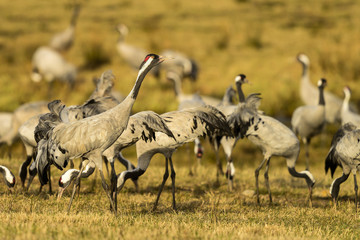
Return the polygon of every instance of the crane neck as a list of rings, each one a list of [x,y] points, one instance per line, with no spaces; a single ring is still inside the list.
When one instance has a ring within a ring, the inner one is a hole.
[[[302,62],[300,62],[302,66],[302,79],[306,81],[309,81],[309,65],[304,62],[300,61]]]
[[[177,73],[173,72],[168,72],[167,74],[167,78],[172,81],[173,81],[174,85],[174,88],[175,94],[178,99],[182,98],[183,94],[182,89],[180,76]]]
[[[244,103],[245,101],[245,96],[242,90],[242,84],[239,80],[238,82],[237,80],[236,85],[238,93],[239,101],[240,103]]]
[[[315,182],[315,180],[310,172],[306,170],[301,172],[297,172],[295,169],[295,167],[289,167],[288,165],[288,170],[290,174],[294,177],[300,178],[304,178],[305,179],[307,183],[309,188],[313,186]]]
[[[136,99],[140,89],[142,83],[147,73],[151,70],[152,66],[147,66],[147,67],[140,69],[135,83],[131,91],[128,96],[134,100]]]
[[[324,87],[319,87],[319,105],[321,105],[325,106],[324,90]]]
[[[228,90],[223,97],[222,101],[221,101],[223,105],[234,104],[233,97],[232,88]]]
[[[339,191],[340,184],[346,181],[348,178],[350,174],[346,174],[342,173],[344,174],[340,177],[334,180],[330,187],[330,194],[331,194],[333,198],[337,198]]]
[[[342,111],[346,111],[349,110],[349,106],[350,96],[349,94],[345,93],[345,95],[342,106]]]
[[[72,15],[71,20],[70,22],[71,26],[76,26],[77,19],[79,14],[80,8],[80,6],[75,6],[75,8]]]

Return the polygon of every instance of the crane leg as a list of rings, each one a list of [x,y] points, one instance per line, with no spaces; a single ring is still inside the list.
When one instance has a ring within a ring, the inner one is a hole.
[[[116,211],[115,205],[113,200],[109,192],[110,190],[108,185],[105,180],[103,172],[101,169],[99,169],[100,175],[101,176],[103,189],[104,189],[110,201],[111,207],[114,211],[115,216],[117,212]]]
[[[356,171],[353,173],[354,177],[354,183],[355,199],[355,209],[357,213],[358,197],[357,193],[358,191],[358,187],[356,177]]]
[[[12,155],[12,144],[11,144],[9,145],[8,146],[8,150],[7,148],[8,152],[8,157],[11,161]]]
[[[156,200],[154,204],[153,211],[156,209],[160,196],[166,181],[167,180],[169,176],[168,167],[168,158],[166,158],[165,161],[165,172],[163,176],[163,180],[160,186]]]
[[[272,202],[272,197],[270,188],[269,179],[268,172],[269,168],[270,158],[268,158],[266,162],[266,166],[264,176],[265,180],[265,184],[267,188],[269,196],[269,200],[271,204]]]
[[[115,208],[115,213],[117,210],[117,185],[116,187],[117,180],[116,173],[114,165],[114,161],[110,161],[111,171],[111,177],[110,175],[111,183],[111,195],[114,202]]]
[[[194,174],[192,170],[193,162],[191,158],[190,148],[189,143],[184,147],[186,147],[186,151],[189,161],[189,171],[188,175],[191,176],[195,175]]]
[[[27,158],[22,164],[20,168],[20,173],[19,173],[23,189],[25,189],[25,183],[27,175],[27,168],[30,164],[32,160],[32,156],[27,156]]]
[[[105,164],[106,169],[108,178],[111,179],[110,176],[111,178],[111,173],[109,173],[108,163],[109,163],[108,159],[107,158],[103,156],[104,157],[102,157]]]
[[[309,170],[309,142],[307,141],[305,141],[305,149],[306,153],[305,151],[306,163],[306,170]]]
[[[81,168],[77,177],[76,178],[74,183],[72,195],[69,203],[68,209],[68,213],[69,215],[72,203],[73,200],[76,192],[77,185],[79,184],[80,180],[81,174],[85,167],[85,164],[82,164]]]
[[[260,170],[263,166],[267,159],[268,158],[264,158],[263,160],[255,171],[255,176],[256,186],[257,202],[259,204],[260,204],[259,191],[258,177],[259,175]]]
[[[48,169],[48,174],[49,184],[48,182],[49,186],[49,194],[52,194],[52,188],[51,179],[51,175],[50,166]]]
[[[172,195],[173,199],[172,206],[175,211],[176,211],[176,207],[175,192],[175,179],[176,175],[173,164],[171,156],[169,160],[170,164],[171,171],[172,187]]]
[[[234,176],[233,174],[233,170],[235,170],[234,167],[233,162],[231,157],[231,153],[230,156],[226,156],[227,160],[227,166],[226,175],[228,182],[228,190],[231,191],[233,190],[233,184],[234,186],[233,181]]]

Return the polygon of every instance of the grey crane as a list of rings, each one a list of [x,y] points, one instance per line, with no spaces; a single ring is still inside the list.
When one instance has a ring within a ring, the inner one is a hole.
[[[36,102],[31,102],[23,104],[20,106],[13,112],[11,122],[11,126],[9,130],[2,136],[1,141],[2,142],[6,143],[9,147],[9,156],[11,156],[11,147],[13,144],[19,137],[18,131],[21,125],[26,121],[32,117],[39,114],[48,112],[47,104],[49,104],[45,101],[38,101]]]
[[[19,135],[24,145],[27,157],[25,161],[20,165],[19,174],[23,189],[25,186],[25,182],[27,175],[27,168],[30,164],[33,158],[35,161],[35,150],[40,139],[44,138],[48,130],[56,125],[62,121],[59,116],[61,111],[65,106],[59,100],[55,100],[48,104],[49,113],[35,115],[22,124],[19,129]],[[46,122],[46,130],[42,129],[40,133],[37,129],[38,125],[44,123],[42,122]],[[28,189],[32,181],[33,176],[31,176],[26,189]],[[51,181],[49,184],[49,190],[51,193]],[[73,121],[77,119],[69,118]]]
[[[167,49],[169,50],[165,50],[160,54],[162,55],[172,59],[172,61],[168,61],[161,65],[160,68],[164,70],[166,76],[174,70],[178,72],[182,79],[184,78],[188,78],[193,81],[197,81],[196,80],[198,76],[199,68],[197,63],[192,59],[182,53],[178,51],[171,50]]]
[[[10,158],[11,156],[10,151],[10,147],[6,141],[4,140],[4,136],[8,134],[11,130],[12,125],[13,113],[7,112],[0,112],[0,127],[1,125],[0,132],[0,145],[7,145],[8,157]]]
[[[33,158],[35,159],[34,152],[35,147],[36,149],[37,143],[35,140],[34,133],[35,128],[37,125],[39,121],[41,115],[36,115],[24,123],[19,129],[19,135],[22,142],[25,148],[26,156],[27,156],[25,161],[20,165],[19,172],[21,183],[23,188],[25,188],[25,182],[27,175],[27,168],[30,164]],[[51,186],[51,182],[50,185],[48,186]]]
[[[349,107],[349,103],[351,96],[351,91],[349,87],[344,87],[343,90],[345,96],[343,102],[341,110],[341,121],[342,125],[347,124],[345,123],[350,122],[352,123],[358,127],[360,127],[360,115],[351,111]]]
[[[250,141],[260,148],[264,156],[264,158],[257,169],[255,171],[255,179],[257,199],[258,204],[260,203],[258,177],[260,171],[264,164],[266,164],[265,174],[264,172],[265,184],[268,191],[270,203],[272,202],[268,173],[270,160],[272,156],[280,156],[285,157],[289,173],[294,177],[303,178],[306,180],[309,190],[309,200],[311,205],[312,188],[315,182],[313,175],[307,170],[298,172],[294,169],[299,155],[300,147],[299,141],[293,132],[283,124],[277,120],[269,116],[263,115],[258,113],[257,109],[260,103],[259,94],[253,94],[248,96],[245,104],[239,106],[238,108],[228,119],[229,124],[232,129],[235,136],[239,138],[247,137]]]
[[[86,101],[83,105],[66,107],[58,99],[48,104],[56,105],[53,107],[49,107],[51,113],[44,114],[37,116],[37,120],[26,123],[23,124],[24,128],[20,133],[23,142],[27,151],[27,160],[20,166],[20,176],[23,184],[25,182],[26,176],[26,170],[32,159],[33,154],[38,142],[42,139],[46,137],[47,133],[61,122],[70,122],[75,121],[95,115],[99,114],[115,106],[119,103],[116,99],[110,96],[103,97],[99,97]],[[31,183],[37,172],[34,165],[31,170],[29,168],[30,177],[26,189],[28,190]],[[56,107],[58,108],[55,111],[50,109]],[[26,139],[32,139],[31,143]],[[108,166],[106,165],[107,173],[108,171]],[[41,184],[40,190],[41,192],[42,185]],[[73,165],[71,161],[71,166]]]
[[[75,35],[75,29],[77,21],[78,16],[80,11],[80,5],[75,5],[72,14],[70,24],[65,30],[61,32],[54,35],[50,41],[49,46],[55,50],[60,52],[69,50],[73,44],[74,39]]]
[[[182,74],[177,71],[173,71],[173,70],[167,73],[167,79],[173,82],[174,84],[174,91],[177,99],[179,103],[180,104],[185,101],[190,101],[188,100],[194,101],[195,98],[198,101],[201,99],[202,102],[208,105],[215,106],[215,107],[221,103],[221,99],[218,99],[213,97],[196,94],[184,94],[182,90],[182,82],[181,84],[182,78]]]
[[[306,156],[306,168],[309,169],[309,145],[312,138],[320,133],[324,127],[326,120],[326,114],[325,105],[324,93],[324,89],[327,83],[324,77],[318,81],[319,96],[318,105],[309,106],[309,105],[298,107],[293,113],[291,121],[292,128],[296,135],[298,135],[303,142],[305,146]]]
[[[141,84],[149,70],[154,66],[163,61],[163,58],[153,54],[148,54],[142,63],[135,83],[132,89],[124,101],[113,108],[97,115],[82,119],[78,121],[66,123],[60,123],[48,133],[48,139],[42,139],[38,145],[38,154],[36,160],[39,177],[42,183],[49,181],[43,171],[53,164],[61,170],[65,167],[70,159],[81,157],[94,161],[100,173],[103,187],[109,199],[113,209],[115,209],[112,199],[108,191],[109,187],[105,181],[102,169],[102,154],[107,148],[111,146],[122,133],[127,125],[132,108],[140,89]],[[110,71],[103,73],[102,77],[107,77],[114,78],[114,75]]]
[[[168,167],[169,163],[171,168],[172,190],[173,201],[172,204],[173,208],[176,209],[175,194],[175,172],[172,160],[172,156],[178,147],[185,143],[194,141],[198,137],[206,135],[211,135],[217,132],[227,132],[227,134],[231,136],[231,132],[223,114],[215,108],[205,105],[207,106],[198,107],[190,109],[186,109],[179,111],[175,111],[162,114],[161,116],[165,121],[175,138],[170,137],[162,133],[155,133],[155,141],[147,142],[141,140],[136,143],[137,156],[138,160],[138,166],[134,169],[121,172],[117,177],[117,192],[119,192],[123,187],[128,178],[138,177],[145,173],[149,165],[152,158],[155,154],[160,153],[165,156],[165,171],[161,185],[154,205],[154,209],[156,208],[165,183],[169,176]]]
[[[183,74],[181,68],[171,68],[173,69],[168,69],[167,74],[167,79],[174,83],[174,89],[175,93],[178,103],[178,109],[181,110],[205,105],[205,104],[213,106],[218,106],[221,102],[221,100],[216,98],[200,95],[196,93],[194,94],[184,94],[182,90],[182,82]],[[199,154],[197,154],[197,150],[202,149],[201,142],[197,138],[194,151],[198,162],[200,161],[203,155],[203,151]],[[220,174],[223,175],[223,172],[221,167],[221,163],[217,162],[218,171],[217,172],[217,178]],[[190,165],[190,169],[189,174],[192,175],[191,164]],[[219,158],[216,159],[219,160]]]
[[[124,24],[118,24],[117,26],[117,30],[119,33],[119,38],[116,45],[116,48],[118,52],[122,57],[128,65],[129,64],[133,69],[137,70],[142,61],[148,52],[145,50],[130,44],[125,41],[126,38],[129,32],[129,31],[128,27]],[[149,72],[157,78],[159,78],[160,77],[159,66],[154,66]]]
[[[46,136],[47,132],[61,122],[60,115],[60,111],[62,114],[62,118],[68,121],[76,121],[105,111],[117,105],[120,102],[112,96],[112,89],[114,84],[111,78],[99,78],[94,81],[96,84],[96,88],[85,103],[79,106],[73,106],[67,107],[58,100],[53,101],[48,104],[48,106],[50,113],[45,114],[40,114],[30,119],[22,125],[19,131],[20,137],[22,140],[27,154],[27,158],[20,168],[20,177],[23,187],[27,176],[27,168],[31,162],[34,155],[34,149],[39,141]],[[27,187],[27,190],[36,174],[36,171],[32,171]],[[34,131],[38,134],[37,140],[35,140]]]
[[[82,163],[86,166],[81,173],[81,175],[80,170],[76,169],[70,169],[65,172],[59,179],[59,183],[58,200],[62,197],[63,193],[67,187],[69,187],[72,182],[80,175],[80,179],[81,178],[88,178],[95,170],[96,166],[94,162],[89,162],[88,160],[84,160]],[[121,152],[119,152],[116,157],[117,157],[120,162],[121,163],[128,169],[135,169],[135,166],[128,160],[124,158]],[[132,179],[135,185],[136,189],[138,189],[137,180],[138,179]]]
[[[96,166],[94,162],[91,162],[87,160],[85,160],[82,162],[82,166],[83,164],[86,166],[81,173],[80,172],[80,170],[76,169],[71,169],[67,170],[64,174],[63,173],[59,179],[59,183],[58,200],[60,200],[62,196],[65,189],[70,185],[72,181],[76,179],[79,175],[80,174],[80,178],[86,178],[90,176],[95,170]]]
[[[161,132],[170,137],[174,137],[163,119],[157,113],[150,111],[142,111],[130,116],[127,127],[117,140],[107,149],[103,152],[103,156],[111,163],[111,185],[113,193],[115,192],[116,182],[116,174],[114,166],[114,161],[116,157],[128,170],[136,168],[131,163],[122,156],[121,151],[126,148],[134,144],[141,139],[146,142],[150,142],[155,140],[155,132]],[[62,175],[59,181],[59,193],[60,195],[69,184],[78,176],[81,178],[85,178],[92,174],[93,170],[90,169],[96,166],[94,165],[88,166],[80,175],[78,170],[71,169]],[[76,184],[74,185],[73,194],[79,182],[77,178]],[[135,185],[137,188],[137,178],[132,178]],[[112,197],[116,200],[116,195]],[[78,173],[76,176],[75,173]]]
[[[311,83],[309,75],[309,69],[310,61],[307,55],[302,53],[297,55],[297,59],[301,64],[303,68],[300,87],[300,95],[303,102],[307,105],[316,105],[319,97],[318,91],[315,86]],[[327,123],[333,123],[341,121],[340,117],[340,113],[342,104],[342,99],[328,91],[324,91],[324,96],[326,104],[325,109],[326,113],[325,115]],[[351,105],[352,111],[357,111],[355,106]]]
[[[15,177],[11,171],[6,167],[2,165],[0,165],[0,173],[3,174],[4,180],[8,188],[13,188],[15,184],[16,180],[15,181]]]
[[[318,81],[319,94],[319,98],[318,105],[314,105],[312,106],[308,105],[299,107],[293,112],[291,119],[291,124],[292,128],[296,135],[298,135],[304,144],[305,146],[306,165],[306,169],[309,169],[309,145],[312,138],[317,135],[321,133],[325,125],[326,119],[326,115],[324,93],[324,89],[326,85],[326,79],[322,78]]]
[[[49,95],[51,95],[53,81],[58,80],[67,83],[71,87],[73,87],[75,83],[77,73],[77,69],[73,64],[69,62],[59,53],[55,50],[50,47],[46,46],[41,46],[35,51],[32,57],[32,70],[31,77],[32,81],[37,82],[44,80],[49,83]]]
[[[227,162],[227,166],[226,175],[228,179],[228,186],[231,191],[233,187],[233,179],[235,174],[235,170],[231,156],[232,155],[232,151],[238,140],[238,138],[218,135],[219,136],[213,136],[212,139],[213,146],[216,154],[217,163],[219,164],[218,169],[222,169],[220,159],[218,153],[220,143],[222,147],[223,147]],[[232,115],[239,105],[242,105],[246,103],[245,95],[242,90],[242,85],[249,82],[245,74],[238,74],[235,78],[235,82],[237,90],[239,100],[239,104],[235,104],[230,100],[233,94],[231,90],[236,91],[231,88],[228,88],[223,100],[221,104],[217,107],[228,119]]]
[[[181,84],[181,79],[182,79],[179,72],[168,72],[168,80],[169,80],[173,81],[174,85],[175,94],[178,102],[178,110],[182,110],[196,107],[203,106],[206,104],[200,95],[196,93],[194,94],[183,94]],[[195,141],[194,148],[194,152],[198,163],[201,162],[201,159],[203,155],[204,151],[199,138],[195,138],[194,143]],[[189,164],[189,175],[193,175],[192,168],[192,161],[190,161]],[[187,151],[190,155],[190,152],[189,145],[186,145],[187,149]]]
[[[355,125],[349,122],[344,125],[339,128],[339,129],[335,134],[332,141],[330,149],[326,157],[325,164],[325,172],[327,173],[328,169],[331,169],[332,178],[337,166],[341,166],[343,171],[342,176],[338,178],[333,181],[330,188],[330,192],[334,204],[335,209],[337,202],[340,188],[340,184],[346,181],[352,172],[354,179],[355,203],[356,212],[358,203],[357,195],[358,187],[357,183],[356,176],[357,171],[360,171],[360,162],[359,157],[360,149],[359,144],[360,134],[360,130]]]

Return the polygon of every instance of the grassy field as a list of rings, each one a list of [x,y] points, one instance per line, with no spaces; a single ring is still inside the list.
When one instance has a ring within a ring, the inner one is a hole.
[[[183,87],[186,93],[196,92],[220,98],[238,73],[245,73],[252,84],[244,87],[245,94],[261,92],[263,99],[261,109],[272,116],[289,118],[296,107],[302,104],[299,97],[299,87],[301,68],[294,58],[300,52],[306,53],[311,59],[310,74],[313,84],[321,77],[327,78],[329,90],[342,97],[342,87],[348,84],[353,90],[352,101],[360,106],[360,90],[358,86],[360,58],[360,44],[357,40],[360,36],[360,4],[354,0],[287,1],[283,0],[246,0],[208,1],[172,0],[164,1],[124,0],[84,1],[78,22],[74,47],[63,56],[79,68],[76,86],[71,92],[65,84],[57,82],[51,99],[60,99],[68,105],[83,103],[93,90],[92,78],[111,68],[117,78],[115,89],[126,95],[131,88],[137,74],[119,57],[115,47],[118,35],[114,27],[119,23],[125,23],[130,30],[127,42],[155,53],[168,48],[181,51],[198,61],[200,67],[199,80],[193,84],[186,80]],[[163,194],[157,211],[151,211],[163,173],[164,160],[160,156],[154,158],[148,170],[140,180],[140,192],[135,192],[130,180],[119,195],[119,214],[115,217],[110,213],[108,201],[101,188],[99,177],[93,176],[83,182],[80,197],[75,199],[70,216],[66,214],[69,192],[58,202],[55,195],[48,195],[45,190],[37,196],[38,184],[37,179],[28,193],[23,193],[19,184],[13,193],[9,193],[5,185],[0,183],[0,239],[82,239],[109,238],[132,239],[182,239],[186,238],[217,239],[360,239],[360,219],[354,210],[354,195],[352,178],[340,186],[340,205],[337,211],[333,209],[328,190],[333,179],[324,175],[324,161],[335,126],[330,126],[323,135],[315,139],[311,148],[311,170],[317,181],[315,186],[313,207],[309,208],[305,200],[307,192],[305,181],[292,179],[288,173],[283,159],[273,158],[269,172],[274,201],[270,207],[261,174],[261,207],[256,204],[257,199],[244,193],[255,190],[254,170],[262,158],[261,152],[246,140],[238,144],[234,152],[234,161],[237,169],[234,192],[228,192],[225,178],[216,184],[214,156],[209,145],[205,145],[205,153],[202,165],[198,167],[196,176],[188,176],[189,159],[182,147],[174,156],[176,171],[178,213],[171,210],[171,191],[169,182]],[[48,1],[38,0],[0,2],[0,111],[12,111],[25,102],[48,99],[47,83],[33,83],[30,79],[32,53],[40,46],[46,45],[52,36],[68,26],[73,1]],[[149,75],[144,81],[133,111],[152,110],[160,113],[177,109],[177,103],[171,84],[164,79],[159,82]],[[19,167],[25,156],[21,144],[17,142],[11,161],[6,156],[5,149],[1,149],[0,164],[7,166],[17,175]],[[124,155],[136,164],[134,149],[129,148]],[[296,170],[305,169],[303,151]],[[61,173],[53,168],[55,186]],[[97,60],[102,60],[103,64],[93,65]]]
[[[162,179],[164,160],[161,155],[154,158],[147,172],[139,179],[140,191],[136,192],[131,181],[127,182],[124,189],[118,194],[119,212],[115,217],[109,210],[109,202],[102,189],[99,176],[94,176],[82,181],[80,196],[75,198],[69,216],[66,212],[70,196],[70,188],[61,200],[57,202],[55,194],[49,195],[46,186],[41,194],[37,194],[39,185],[38,180],[34,181],[29,193],[24,193],[19,185],[13,193],[9,193],[3,184],[0,188],[1,192],[0,201],[0,233],[3,239],[95,239],[99,238],[126,239],[185,239],[303,239],[358,239],[360,232],[360,216],[355,213],[354,202],[353,181],[349,179],[341,187],[338,210],[333,209],[328,190],[332,181],[329,175],[325,176],[323,169],[323,156],[325,152],[320,149],[311,149],[314,156],[311,169],[317,181],[313,192],[313,208],[309,207],[306,199],[308,191],[304,180],[294,179],[288,174],[284,159],[273,158],[269,174],[274,203],[270,206],[262,174],[260,176],[261,207],[256,204],[256,197],[250,193],[255,190],[254,171],[261,158],[261,154],[257,151],[249,155],[243,150],[255,150],[245,141],[236,148],[237,151],[244,151],[243,157],[236,157],[237,171],[235,181],[235,190],[228,192],[226,179],[221,177],[219,185],[216,181],[216,172],[215,163],[206,160],[197,169],[197,175],[188,176],[188,159],[185,148],[181,148],[174,156],[176,172],[176,197],[178,212],[173,212],[171,205],[171,184],[169,179],[164,190],[157,211],[152,211],[153,203],[156,197],[158,187]],[[20,159],[6,160],[1,161],[14,169],[18,166]],[[57,186],[57,179],[61,173],[57,169],[53,169],[53,185]],[[304,162],[300,160],[297,169],[304,169]],[[211,152],[207,152],[204,159],[211,159]],[[341,175],[339,169],[335,176]],[[131,151],[125,155],[132,156]]]

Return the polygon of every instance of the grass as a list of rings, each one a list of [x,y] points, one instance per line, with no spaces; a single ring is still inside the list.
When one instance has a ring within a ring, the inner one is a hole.
[[[260,172],[260,207],[256,202],[256,197],[251,194],[255,191],[254,171],[262,157],[259,151],[251,146],[247,141],[240,142],[235,149],[236,158],[234,158],[236,168],[235,188],[232,192],[228,192],[226,179],[221,177],[219,183],[216,182],[216,170],[212,151],[206,151],[202,164],[196,167],[196,176],[188,176],[189,161],[185,148],[180,148],[174,155],[176,174],[176,197],[178,212],[173,211],[171,204],[172,200],[170,178],[165,186],[157,210],[151,211],[164,170],[164,160],[162,156],[155,156],[147,172],[139,179],[140,191],[136,192],[131,181],[127,182],[124,188],[118,195],[118,215],[114,216],[109,209],[109,202],[101,186],[99,175],[94,175],[82,181],[80,196],[75,198],[69,216],[66,212],[72,187],[68,189],[61,200],[57,202],[55,194],[48,194],[47,187],[38,195],[39,180],[35,179],[29,193],[24,193],[18,183],[14,193],[9,193],[3,183],[0,187],[0,217],[1,221],[0,234],[6,239],[92,239],[101,238],[134,239],[142,238],[149,239],[235,239],[358,239],[360,232],[360,216],[355,213],[353,183],[351,178],[341,186],[338,210],[333,209],[328,190],[333,179],[328,175],[324,175],[322,158],[326,152],[319,137],[311,150],[311,170],[317,181],[313,193],[313,208],[309,207],[306,199],[308,191],[304,180],[291,178],[283,159],[274,157],[271,162],[269,174],[274,203],[269,205],[268,195],[264,184],[263,171]],[[2,163],[13,169],[20,165],[21,160],[20,156],[14,159],[3,158]],[[52,171],[54,188],[61,173],[53,167]],[[130,148],[124,154],[135,163],[134,149]],[[297,167],[298,171],[304,169],[304,157],[302,152]],[[338,169],[334,177],[339,177],[342,171]],[[123,171],[121,167],[117,165],[117,172]],[[208,143],[204,148],[209,149]]]
[[[130,31],[127,42],[156,53],[164,49],[176,49],[196,60],[200,66],[199,79],[194,84],[184,81],[184,91],[220,97],[239,73],[245,73],[252,84],[244,87],[244,93],[261,92],[264,100],[260,108],[268,114],[288,119],[296,107],[302,104],[298,93],[301,68],[295,60],[296,53],[303,52],[310,56],[311,63],[310,76],[314,83],[321,77],[327,78],[329,90],[341,97],[343,85],[349,85],[353,90],[352,101],[359,103],[360,93],[357,87],[360,74],[358,69],[360,45],[356,40],[360,37],[359,3],[354,0],[287,1],[281,0],[178,1],[174,0],[133,1],[127,0],[81,1],[82,7],[77,26],[74,47],[63,56],[79,68],[77,82],[72,92],[62,83],[56,83],[54,94],[50,99],[60,99],[68,105],[83,103],[93,90],[92,78],[111,68],[117,77],[115,89],[126,95],[132,87],[136,74],[121,58],[116,51],[115,46],[118,36],[114,26],[121,22],[126,24]],[[275,204],[269,206],[265,187],[261,178],[261,207],[257,206],[256,200],[243,194],[244,190],[254,190],[254,170],[262,157],[259,151],[246,141],[238,145],[233,155],[237,169],[236,186],[233,192],[227,192],[227,182],[221,178],[220,185],[216,185],[214,157],[207,145],[203,166],[198,168],[198,176],[192,177],[187,176],[187,156],[182,148],[174,155],[177,171],[177,191],[178,213],[172,212],[170,188],[165,189],[157,211],[150,212],[163,172],[163,159],[158,157],[152,161],[149,169],[140,180],[141,191],[136,193],[130,181],[119,195],[119,215],[114,217],[108,209],[108,202],[98,181],[93,185],[94,176],[83,182],[80,198],[75,199],[70,216],[65,213],[69,198],[69,193],[59,202],[45,192],[37,195],[38,182],[34,183],[29,193],[25,195],[18,185],[14,193],[9,194],[5,186],[0,183],[0,238],[11,239],[119,238],[124,239],[144,238],[175,239],[191,238],[212,239],[310,239],[358,239],[360,235],[360,218],[354,212],[352,179],[341,185],[339,210],[332,209],[328,192],[332,179],[323,173],[323,163],[335,126],[323,136],[313,143],[311,170],[317,180],[314,196],[314,208],[309,208],[305,201],[307,191],[304,181],[292,179],[287,172],[284,161],[276,158],[271,162],[270,179]],[[12,111],[25,102],[47,99],[47,84],[31,82],[30,77],[32,55],[36,48],[47,43],[54,34],[64,29],[69,24],[71,1],[50,2],[36,0],[0,2],[0,96],[0,111]],[[160,113],[176,109],[177,103],[171,85],[163,79],[159,83],[149,75],[144,81],[133,111],[152,110]],[[6,165],[18,175],[17,171],[24,156],[18,142],[12,161],[5,157],[0,158],[0,164]],[[136,164],[134,149],[128,149],[127,156]],[[304,169],[303,154],[296,169]],[[55,181],[61,173],[54,169]]]

